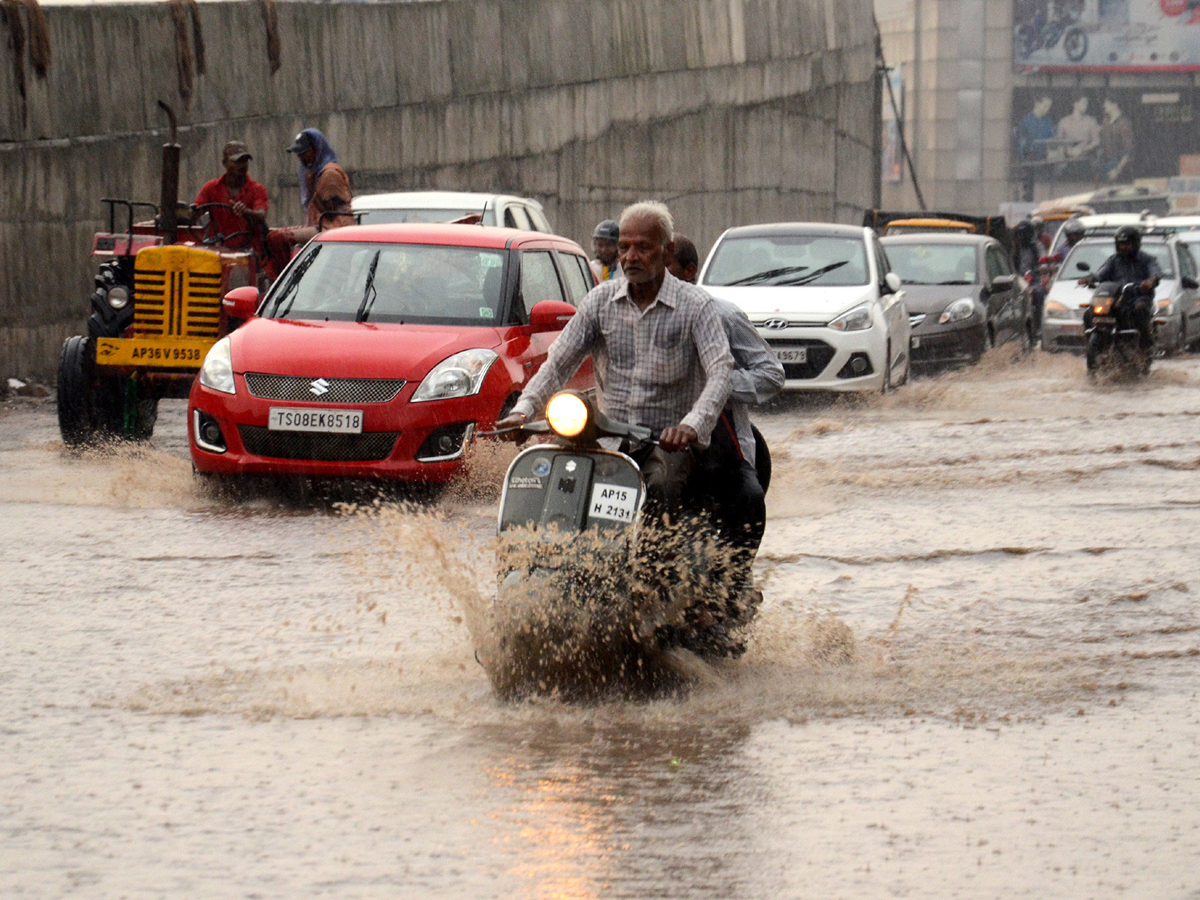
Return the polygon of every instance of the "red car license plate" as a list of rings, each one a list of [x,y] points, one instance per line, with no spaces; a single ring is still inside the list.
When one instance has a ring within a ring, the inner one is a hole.
[[[268,429],[278,431],[290,431],[336,433],[362,433],[363,414],[362,410],[326,410],[299,408],[271,407],[269,412]]]

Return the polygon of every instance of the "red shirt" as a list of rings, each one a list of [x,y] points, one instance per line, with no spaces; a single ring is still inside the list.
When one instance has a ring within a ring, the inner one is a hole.
[[[231,197],[223,176],[207,182],[196,196],[195,205],[218,203],[229,205],[239,201],[250,209],[267,211],[268,207],[268,194],[264,186],[247,177],[237,196]],[[241,216],[228,209],[216,207],[210,209],[214,229],[225,237],[238,232],[252,230],[250,223]],[[243,237],[233,242],[241,247],[248,243]]]

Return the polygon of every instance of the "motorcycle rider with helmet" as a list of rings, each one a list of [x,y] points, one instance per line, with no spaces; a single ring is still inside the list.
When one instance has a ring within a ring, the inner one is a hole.
[[[1133,283],[1138,285],[1138,295],[1132,306],[1124,308],[1124,314],[1138,330],[1142,349],[1148,351],[1152,348],[1154,340],[1152,326],[1154,288],[1159,284],[1162,274],[1160,266],[1153,256],[1141,251],[1141,231],[1133,225],[1124,225],[1117,230],[1114,240],[1116,251],[1090,276],[1080,279],[1079,284],[1094,286],[1108,281],[1121,285]],[[1090,304],[1084,315],[1084,328],[1087,332],[1092,326],[1092,309]]]
[[[1061,265],[1069,251],[1085,236],[1084,225],[1074,218],[1067,221],[1063,226],[1062,233],[1064,240],[1058,247],[1052,255],[1052,260],[1056,266]]]

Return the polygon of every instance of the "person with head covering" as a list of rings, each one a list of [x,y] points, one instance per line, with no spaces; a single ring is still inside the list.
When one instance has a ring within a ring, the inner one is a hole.
[[[266,187],[248,177],[248,165],[253,158],[242,141],[232,140],[223,145],[222,161],[226,173],[204,184],[194,200],[194,207],[207,206],[213,231],[223,239],[242,232],[239,237],[233,239],[231,246],[243,247],[259,241],[259,233],[265,224],[269,203]]]
[[[596,258],[589,262],[597,281],[601,283],[623,275],[618,259],[619,224],[613,220],[604,220],[597,225],[592,236]]]
[[[336,153],[320,130],[308,127],[297,135],[288,151],[298,155],[301,203],[306,215],[307,225],[321,230],[354,224],[354,219],[350,212],[352,198],[349,179],[345,171],[337,162]]]

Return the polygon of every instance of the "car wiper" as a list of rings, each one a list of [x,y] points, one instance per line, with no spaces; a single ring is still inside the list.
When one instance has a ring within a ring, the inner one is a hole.
[[[777,282],[778,285],[785,285],[792,286],[808,284],[820,277],[832,271],[848,264],[850,260],[844,260],[829,264],[807,275],[791,280]]]
[[[374,283],[376,272],[382,251],[377,251],[371,262],[367,275],[363,297],[355,317],[355,322],[365,322],[369,315],[370,307],[377,295]]]
[[[269,318],[286,318],[296,298],[300,281],[312,265],[323,248],[318,247],[313,250],[309,256],[298,264],[290,275],[288,283],[284,286],[272,307]],[[280,312],[279,308],[283,301],[290,293],[290,297],[287,307]]]
[[[948,280],[939,282],[937,284],[943,286],[960,285],[971,285],[976,283],[970,280]]]
[[[728,283],[728,286],[732,286],[754,284],[780,276],[806,270],[810,267],[804,266],[787,266],[757,273]]]

